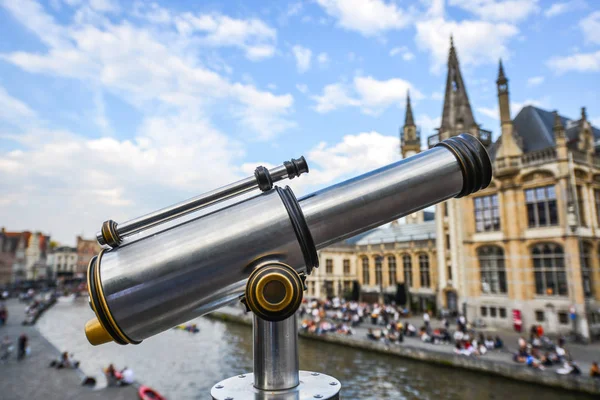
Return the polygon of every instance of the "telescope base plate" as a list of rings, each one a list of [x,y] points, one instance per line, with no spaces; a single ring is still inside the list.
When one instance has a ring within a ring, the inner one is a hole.
[[[306,371],[299,371],[300,384],[294,388],[278,391],[268,391],[260,390],[254,387],[254,373],[244,374],[223,380],[215,385],[211,389],[211,395],[213,400],[312,400],[316,399],[327,400],[339,400],[341,385],[338,380],[330,376],[316,372]]]

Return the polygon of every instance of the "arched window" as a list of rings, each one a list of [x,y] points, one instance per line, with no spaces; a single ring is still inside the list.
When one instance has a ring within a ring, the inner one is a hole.
[[[430,275],[429,258],[427,254],[419,254],[419,265],[420,277],[421,287],[429,288],[431,284],[430,279]]]
[[[564,264],[564,252],[560,245],[552,243],[541,243],[534,246],[532,250],[532,255],[534,270],[536,294],[551,296],[566,296],[568,293],[566,276]]]
[[[370,283],[369,264],[369,262],[368,257],[363,257],[362,260],[363,283],[365,285],[369,285]]]
[[[396,274],[396,257],[392,255],[391,255],[387,257],[388,263],[389,281],[389,285],[394,285],[397,283]]]
[[[382,284],[382,268],[383,258],[380,256],[376,256],[375,259],[375,263],[376,281],[376,285],[379,286]]]
[[[502,248],[495,246],[486,246],[478,249],[478,255],[481,279],[481,289],[483,293],[503,294],[507,292],[507,287],[505,266],[504,259],[504,253]]]
[[[406,253],[403,257],[403,265],[404,281],[405,285],[409,288],[413,286],[412,279],[412,263],[411,256],[407,254]]]
[[[593,250],[591,244],[586,242],[582,246],[581,269],[583,288],[585,297],[593,297],[594,292],[593,288],[592,263],[592,256]]]

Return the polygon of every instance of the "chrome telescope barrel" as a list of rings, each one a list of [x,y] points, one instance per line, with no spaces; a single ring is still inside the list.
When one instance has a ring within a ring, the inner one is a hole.
[[[86,324],[86,336],[93,345],[112,341],[122,344],[136,343],[191,319],[211,312],[242,297],[249,276],[255,266],[270,259],[285,263],[300,273],[308,273],[318,265],[316,250],[450,198],[468,195],[489,186],[492,176],[491,160],[482,144],[473,136],[462,134],[439,143],[436,147],[395,163],[306,196],[297,201],[290,189],[275,188],[253,197],[169,228],[124,246],[102,251],[90,264],[88,271],[88,285],[92,307],[98,317]]]
[[[492,168],[490,159],[483,145],[474,137],[466,134],[462,134],[437,144],[434,148],[365,174],[306,196],[300,199],[300,205],[317,248],[321,249],[331,244],[356,235],[453,197],[460,197],[470,194],[488,186],[492,176]]]
[[[257,188],[266,191],[272,189],[274,183],[287,178],[291,179],[304,173],[308,173],[308,166],[303,156],[298,159],[293,159],[269,170],[261,166],[257,167],[253,176],[241,180],[195,197],[123,223],[117,223],[111,220],[104,222],[100,231],[96,233],[97,240],[100,245],[112,247],[118,247],[124,238],[151,227],[174,219],[217,203],[248,192]]]

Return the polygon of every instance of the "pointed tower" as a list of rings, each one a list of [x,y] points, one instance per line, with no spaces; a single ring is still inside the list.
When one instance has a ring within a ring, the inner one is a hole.
[[[468,97],[466,87],[463,80],[455,47],[451,36],[450,41],[450,47],[448,59],[448,67],[442,118],[441,125],[439,129],[440,135],[440,140],[457,135],[464,132],[469,132],[478,137],[478,126],[475,121],[470,103]]]
[[[510,112],[509,94],[508,85],[508,80],[505,75],[502,60],[499,60],[499,68],[497,82],[498,97],[501,126],[501,133],[500,144],[494,159],[498,160],[506,158],[515,157],[522,155],[522,150],[518,144],[516,138]],[[517,172],[519,171],[509,167],[513,164],[509,162],[500,164],[505,167],[496,171],[500,173]]]
[[[580,129],[579,136],[579,149],[585,152],[592,153],[592,155],[595,151],[594,137],[591,129],[591,125],[587,119],[586,107],[581,107],[581,118],[579,122]]]
[[[400,134],[401,140],[401,152],[404,159],[420,152],[420,133],[415,124],[411,105],[409,92],[407,90],[406,110],[404,126]]]

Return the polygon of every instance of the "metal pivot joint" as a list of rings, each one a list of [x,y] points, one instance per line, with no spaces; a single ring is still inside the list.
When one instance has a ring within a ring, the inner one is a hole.
[[[143,230],[199,210],[209,206],[248,192],[257,188],[264,192],[273,189],[273,184],[284,179],[292,179],[310,171],[306,159],[302,156],[298,159],[293,159],[286,161],[281,165],[270,170],[262,166],[257,167],[253,176],[176,204],[157,211],[120,224],[110,220],[104,222],[101,229],[96,235],[97,240],[100,245],[107,246],[114,248],[119,246],[125,238]]]
[[[212,399],[223,400],[227,399],[246,400],[278,400],[339,399],[340,383],[337,379],[315,372],[299,371],[298,334],[298,325],[295,313],[300,306],[305,288],[303,276],[286,264],[278,261],[268,261],[256,267],[248,279],[244,296],[242,300],[249,311],[253,311],[253,345],[254,373],[241,375],[227,379],[213,386],[211,393]]]

